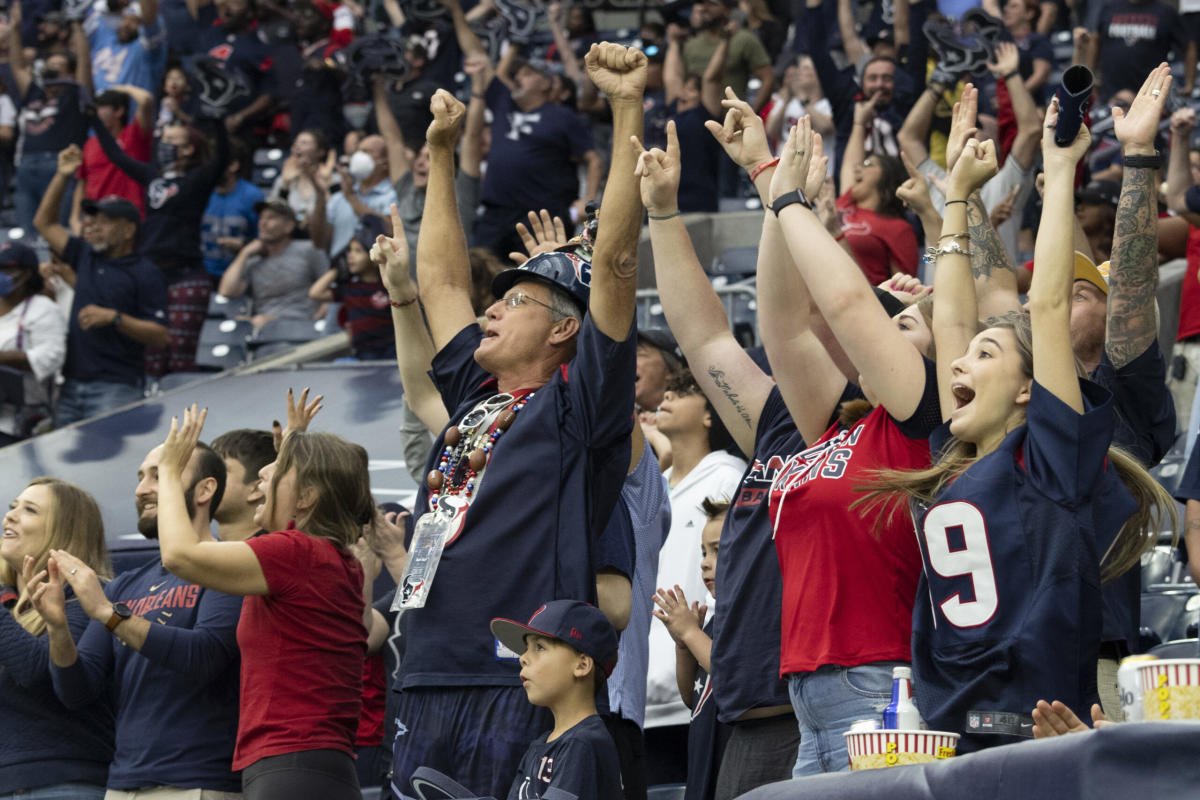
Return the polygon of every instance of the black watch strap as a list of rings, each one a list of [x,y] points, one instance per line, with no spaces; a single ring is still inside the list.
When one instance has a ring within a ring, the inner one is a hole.
[[[778,217],[781,211],[788,206],[798,203],[811,210],[813,207],[801,189],[797,189],[778,197],[771,206],[772,212]]]
[[[1122,156],[1122,163],[1124,167],[1135,168],[1140,168],[1157,169],[1161,168],[1161,154],[1156,150],[1153,155],[1136,155]]]

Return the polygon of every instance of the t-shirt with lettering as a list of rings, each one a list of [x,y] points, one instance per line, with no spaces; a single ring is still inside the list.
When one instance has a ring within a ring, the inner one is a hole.
[[[579,197],[579,185],[576,165],[594,146],[590,130],[582,117],[568,107],[555,103],[548,103],[528,111],[519,110],[507,87],[497,79],[493,79],[486,91],[487,106],[493,115],[491,145],[481,201],[491,205],[524,209],[536,208],[565,209]]]
[[[242,654],[240,721],[232,766],[240,770],[267,756],[317,749],[331,749],[353,754],[362,701],[362,677],[367,633],[363,623],[363,570],[354,555],[329,541],[293,529],[255,537],[246,541],[258,560],[270,593],[245,597],[237,635]]]
[[[547,742],[548,732],[532,743],[523,757],[506,800],[621,800],[623,796],[617,751],[606,726],[598,715],[591,715],[567,730],[552,742]]]
[[[824,665],[856,666],[879,661],[909,661],[912,615],[921,558],[907,510],[901,502],[867,514],[851,505],[863,496],[860,489],[874,480],[879,469],[924,469],[931,463],[928,436],[941,421],[934,364],[926,359],[925,394],[911,418],[899,423],[880,405],[849,427],[837,422],[812,446],[787,456],[771,487],[770,510],[783,581],[781,675],[814,671]]]
[[[98,621],[92,621],[78,643],[78,660],[68,668],[50,667],[57,694],[70,707],[76,708],[112,694],[116,703],[116,747],[108,778],[108,788],[128,791],[154,785],[225,792],[240,792],[241,778],[230,767],[238,721],[238,650],[236,632],[243,599],[188,583],[168,572],[158,558],[139,568],[119,575],[104,588],[110,601],[125,603],[133,613],[151,623],[140,652],[124,645]]]
[[[1174,52],[1177,58],[1182,58],[1187,42],[1178,12],[1163,2],[1132,2],[1128,0],[1110,0],[1100,10],[1095,30],[1100,35],[1100,67],[1103,78],[1102,91],[1105,98],[1123,89],[1137,91],[1149,72],[1168,58],[1168,52]]]
[[[904,217],[892,217],[884,216],[855,204],[848,189],[837,201],[837,208],[842,214],[842,230],[853,251],[855,260],[873,286],[881,283],[896,271],[915,276],[918,264],[918,248],[915,233]]]

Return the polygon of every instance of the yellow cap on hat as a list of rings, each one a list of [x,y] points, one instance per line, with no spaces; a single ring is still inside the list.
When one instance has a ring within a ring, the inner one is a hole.
[[[1095,286],[1106,295],[1108,294],[1108,278],[1111,261],[1106,261],[1097,266],[1090,258],[1081,252],[1075,250],[1074,259],[1074,279],[1087,281]]]

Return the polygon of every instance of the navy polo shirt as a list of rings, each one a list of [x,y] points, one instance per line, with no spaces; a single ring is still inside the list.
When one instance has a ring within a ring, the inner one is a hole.
[[[465,686],[519,686],[517,657],[501,645],[488,628],[491,618],[528,619],[539,606],[553,599],[576,599],[595,603],[596,554],[608,550],[599,542],[615,507],[629,464],[634,389],[636,337],[633,328],[622,342],[604,336],[586,315],[578,335],[576,356],[535,392],[496,445],[493,456],[477,487],[460,536],[445,549],[425,607],[405,612],[407,643],[397,688]],[[433,358],[431,374],[455,425],[479,402],[497,393],[496,382],[473,358],[483,333],[472,321]],[[428,511],[428,491],[422,486],[414,506],[415,518]],[[430,454],[430,470],[443,449],[444,431]]]
[[[144,345],[109,326],[99,326],[84,330],[78,320],[79,311],[86,306],[93,305],[114,309],[125,316],[166,325],[167,288],[162,272],[142,255],[133,254],[109,260],[98,255],[91,246],[78,237],[71,237],[63,253],[63,260],[75,270],[77,276],[68,332],[67,353],[63,374],[67,379],[86,382],[105,381],[135,385],[141,383],[144,373]]]

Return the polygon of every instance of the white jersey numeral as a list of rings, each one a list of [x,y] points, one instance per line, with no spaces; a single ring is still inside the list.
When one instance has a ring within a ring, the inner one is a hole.
[[[971,579],[973,599],[964,600],[959,591],[940,601],[932,600],[951,625],[960,628],[974,628],[985,624],[991,620],[998,608],[998,593],[988,539],[986,521],[978,508],[969,502],[955,501],[937,505],[930,510],[924,520],[923,533],[930,566],[940,577],[951,578],[967,576]],[[951,543],[952,531],[956,540],[953,549]]]

